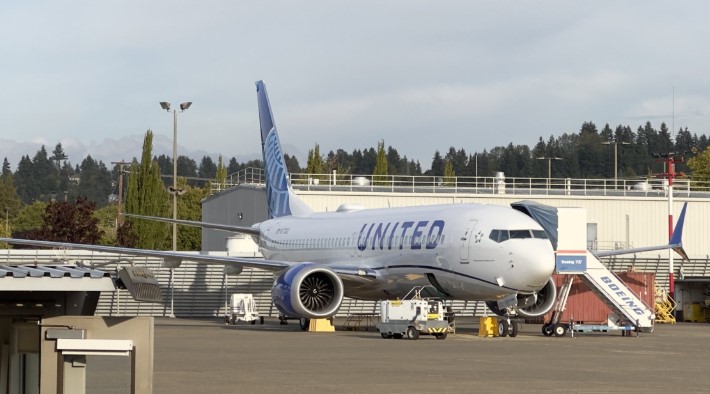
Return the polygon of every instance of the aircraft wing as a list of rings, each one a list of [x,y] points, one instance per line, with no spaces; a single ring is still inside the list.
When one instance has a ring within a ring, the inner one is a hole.
[[[236,265],[253,268],[257,268],[272,271],[278,271],[289,267],[296,264],[292,262],[268,260],[230,256],[214,256],[202,254],[194,254],[182,252],[152,250],[84,244],[79,244],[48,241],[30,240],[10,238],[0,238],[0,242],[11,244],[33,246],[60,249],[74,249],[121,254],[140,256],[162,258],[167,261],[173,262],[190,261],[208,264],[213,264]]]
[[[148,216],[131,214],[125,214],[124,212],[123,216],[140,219],[151,220],[178,224],[199,227],[214,229],[219,230],[239,233],[258,236],[260,235],[260,229],[253,227],[239,226],[215,223],[185,220],[168,218]]]
[[[683,206],[675,228],[669,243],[664,245],[614,250],[596,251],[592,252],[598,257],[604,257],[627,254],[660,250],[672,249],[678,253],[684,260],[689,260],[688,256],[683,248],[682,241],[682,234],[683,228],[687,205],[687,201]]]

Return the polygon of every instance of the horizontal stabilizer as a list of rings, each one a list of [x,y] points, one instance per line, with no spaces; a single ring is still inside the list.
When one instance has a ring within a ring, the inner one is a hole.
[[[664,245],[624,249],[601,251],[595,251],[594,254],[598,257],[604,257],[636,253],[660,250],[672,249],[684,259],[689,260],[688,256],[683,247],[682,242],[682,236],[687,205],[686,201],[682,209],[669,243]]]

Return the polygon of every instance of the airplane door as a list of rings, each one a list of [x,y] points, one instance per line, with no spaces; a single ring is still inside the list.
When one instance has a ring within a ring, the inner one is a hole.
[[[473,236],[475,228],[477,224],[477,220],[469,220],[469,221],[464,228],[464,230],[460,238],[460,258],[463,263],[469,260],[469,247],[471,239]]]

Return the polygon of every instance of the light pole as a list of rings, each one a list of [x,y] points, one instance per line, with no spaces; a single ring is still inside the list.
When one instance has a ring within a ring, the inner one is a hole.
[[[551,175],[551,161],[554,160],[563,160],[563,158],[557,157],[550,157],[544,156],[542,157],[538,157],[535,159],[542,160],[547,160],[548,162],[548,167],[547,188],[547,193],[549,194]]]
[[[173,197],[173,208],[172,212],[174,221],[177,219],[177,196],[183,194],[184,190],[178,189],[177,184],[177,113],[175,109],[173,109],[173,182],[173,186],[168,190]],[[176,252],[177,242],[177,230],[176,223],[172,223],[172,250]],[[192,102],[185,102],[180,104],[181,112],[183,112],[191,106]],[[171,104],[167,102],[160,102],[161,107],[170,113]]]
[[[618,171],[618,146],[619,144],[624,145],[630,145],[630,143],[628,142],[608,141],[606,142],[602,142],[602,144],[607,145],[613,145],[614,147],[614,178],[615,182],[614,184],[614,188],[617,189]]]
[[[173,186],[168,190],[173,197],[173,220],[177,220],[177,196],[183,194],[185,190],[178,189],[177,184],[177,113],[175,109],[173,109]],[[170,277],[169,279],[171,292],[170,309],[170,317],[175,317],[174,312],[174,283],[173,285],[174,268],[170,268]],[[173,221],[172,226],[172,250],[176,252],[177,246],[177,225]],[[191,106],[192,102],[184,102],[179,105],[182,113]],[[161,107],[168,112],[170,112],[171,103],[165,102],[160,102]]]

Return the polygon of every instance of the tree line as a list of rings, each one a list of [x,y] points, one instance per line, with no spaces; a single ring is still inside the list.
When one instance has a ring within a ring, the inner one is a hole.
[[[694,179],[710,185],[710,153],[708,137],[691,133],[687,128],[680,128],[673,139],[664,122],[657,130],[648,122],[634,130],[627,126],[620,125],[612,129],[607,123],[600,131],[593,122],[584,122],[578,133],[565,133],[558,137],[540,138],[534,147],[510,144],[471,154],[463,148],[451,147],[446,153],[434,152],[430,168],[423,171],[420,163],[403,156],[392,146],[385,147],[384,139],[379,141],[376,148],[356,149],[349,153],[341,148],[323,155],[318,144],[309,151],[306,167],[301,168],[296,157],[285,154],[284,159],[289,171],[322,174],[336,171],[340,174],[372,174],[374,182],[386,181],[385,175],[420,175],[441,176],[446,183],[455,176],[492,176],[501,170],[509,177],[548,177],[548,162],[539,158],[561,158],[551,166],[551,177],[589,178],[614,178],[614,149],[618,149],[618,177],[650,177],[663,170],[652,154],[671,152],[684,153],[691,156],[690,161],[678,164],[677,171],[688,173]],[[110,168],[89,156],[73,167],[61,145],[57,144],[50,154],[43,145],[32,158],[23,155],[14,173],[6,157],[0,175],[0,213],[5,215],[5,225],[0,227],[0,233],[6,236],[33,237],[69,242],[97,242],[102,244],[161,249],[171,248],[171,233],[167,224],[134,219],[126,220],[117,217],[118,181],[122,166],[116,165]],[[167,187],[172,185],[172,158],[152,155],[152,133],[150,129],[146,134],[140,160],[135,158],[124,168],[123,197],[126,212],[151,216],[171,217],[171,197]],[[201,201],[210,194],[208,180],[225,183],[228,175],[251,167],[264,168],[260,159],[241,163],[233,157],[225,163],[220,156],[216,163],[207,155],[198,163],[185,155],[177,158],[178,188],[178,218],[189,220],[201,220]],[[178,226],[178,250],[199,250],[201,239],[200,229]],[[86,220],[87,211],[96,220]],[[78,224],[87,224],[79,230]]]
[[[612,129],[607,123],[600,131],[593,122],[584,122],[578,133],[565,133],[556,137],[551,135],[548,139],[539,138],[535,146],[509,144],[478,152],[468,153],[465,148],[450,147],[446,152],[435,151],[429,169],[423,171],[419,162],[408,159],[391,146],[384,148],[384,141],[379,142],[377,149],[355,150],[350,154],[341,149],[322,155],[318,143],[309,152],[305,173],[329,173],[335,170],[339,173],[383,175],[382,169],[376,170],[378,157],[386,157],[387,175],[425,175],[449,178],[455,176],[492,176],[501,171],[508,177],[555,178],[614,178],[614,155],[617,150],[618,178],[652,177],[664,169],[653,155],[673,152],[689,157],[708,148],[709,142],[706,135],[691,134],[687,127],[679,129],[673,139],[664,122],[658,130],[648,122],[634,130],[629,126],[620,125]],[[675,170],[687,173],[691,170],[687,163],[680,163]],[[555,163],[548,167],[548,158],[554,158]]]

